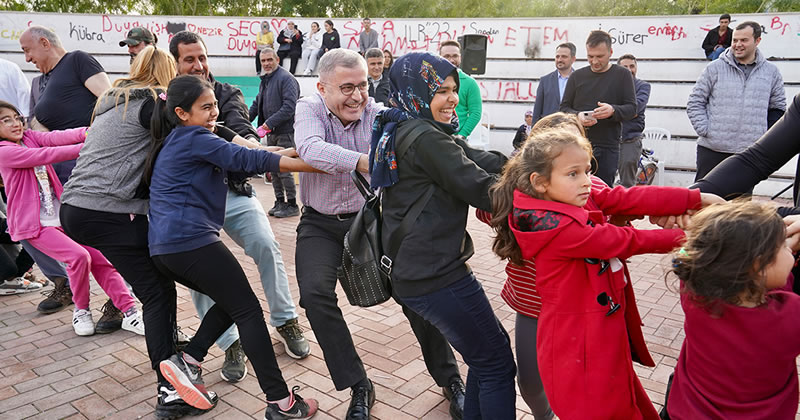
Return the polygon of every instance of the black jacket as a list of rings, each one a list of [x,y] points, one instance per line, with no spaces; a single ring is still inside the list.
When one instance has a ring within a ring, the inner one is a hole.
[[[461,137],[452,137],[452,127],[440,123],[417,119],[402,122],[397,129],[396,143],[400,144],[411,129],[420,124],[426,124],[430,126],[398,161],[398,183],[384,190],[382,206],[383,212],[382,236],[384,249],[388,249],[388,239],[393,232],[398,229],[403,217],[413,204],[424,195],[432,184],[434,193],[401,244],[397,255],[393,256],[392,283],[394,290],[400,297],[417,296],[434,292],[468,275],[471,271],[466,262],[474,253],[472,241],[466,230],[469,205],[491,212],[491,203],[488,192],[490,186],[496,182],[496,176],[501,170],[507,158],[499,152],[487,152],[470,148]]]
[[[326,32],[322,34],[322,39],[321,51],[331,50],[336,48],[340,48],[340,37],[338,31],[334,28],[330,34]]]
[[[258,135],[249,118],[248,109],[245,103],[241,90],[227,83],[221,83],[215,80],[212,75],[209,75],[209,80],[213,85],[216,98],[218,102],[219,114],[218,121],[223,122],[225,126],[229,128],[241,136],[252,140],[259,141]],[[230,190],[240,195],[252,196],[252,187],[248,182],[250,174],[229,172],[227,175],[228,182],[227,184]]]
[[[710,55],[713,52],[716,45],[721,45],[725,48],[730,47],[732,42],[732,35],[733,29],[729,27],[723,39],[720,41],[719,30],[719,25],[709,31],[706,36],[702,44],[702,47],[705,52],[706,56]]]
[[[375,102],[383,103],[384,105],[388,106],[388,101],[390,94],[390,82],[387,74],[383,74],[381,79],[378,84],[377,88],[374,88],[371,80],[369,83],[369,89],[368,96],[374,98]]]
[[[294,117],[296,105],[300,92],[299,83],[287,70],[279,66],[270,74],[261,76],[261,81],[258,94],[249,110],[249,117],[251,121],[257,117],[257,123],[259,127],[266,122],[272,133],[277,134],[286,134],[294,132]]]
[[[296,57],[300,57],[302,54],[302,49],[303,37],[301,31],[297,28],[295,34],[292,38],[292,42],[288,45],[291,45],[287,56]],[[282,30],[277,37],[277,42],[282,45],[287,44],[287,38]]]

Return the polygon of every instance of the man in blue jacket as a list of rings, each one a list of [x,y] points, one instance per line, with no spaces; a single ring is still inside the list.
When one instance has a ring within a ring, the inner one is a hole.
[[[651,90],[651,85],[647,82],[637,78],[637,60],[632,54],[625,54],[619,58],[617,64],[628,69],[634,78],[634,84],[637,103],[637,112],[633,119],[622,122],[622,129],[620,151],[620,157],[618,165],[619,183],[627,188],[635,185],[639,159],[642,152],[642,136],[645,125],[645,111],[648,103]]]
[[[258,94],[249,110],[249,117],[251,121],[257,117],[257,122],[267,134],[267,145],[288,148],[294,147],[294,117],[296,104],[299,97],[299,84],[292,74],[277,64],[279,60],[273,48],[265,48],[261,53],[260,58],[262,70],[261,81]],[[296,202],[295,182],[292,173],[272,173],[272,183],[276,199],[274,207],[268,211],[269,215],[281,218],[299,215],[299,208]]]
[[[533,112],[533,124],[545,116],[559,111],[560,105],[568,79],[573,71],[572,67],[576,59],[576,47],[572,42],[567,42],[559,45],[556,50],[555,62],[556,70],[540,78],[537,89]]]
[[[288,279],[278,244],[271,229],[268,219],[249,182],[248,174],[227,173],[228,190],[223,229],[256,263],[269,307],[270,323],[276,329],[288,355],[298,359],[307,357],[310,353],[310,347],[299,325],[297,312],[289,290]],[[169,45],[170,53],[175,57],[179,75],[190,74],[206,79],[213,85],[219,109],[219,121],[242,137],[258,142],[257,131],[250,122],[247,108],[240,90],[228,84],[216,81],[210,73],[206,47],[201,37],[193,32],[181,31],[173,36]],[[238,330],[233,326],[217,339],[218,346],[225,351],[225,359],[220,374],[228,382],[239,382],[245,378],[247,371],[246,359],[240,343]],[[192,299],[201,319],[215,303],[208,296],[191,290]]]

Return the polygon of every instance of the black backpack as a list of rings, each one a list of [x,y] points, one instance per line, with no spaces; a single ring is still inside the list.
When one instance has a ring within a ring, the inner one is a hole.
[[[413,204],[398,228],[389,239],[389,250],[383,251],[381,231],[382,225],[381,192],[376,194],[364,177],[357,171],[352,171],[351,177],[366,201],[354,219],[349,230],[345,235],[342,262],[336,273],[350,305],[368,307],[383,303],[392,297],[391,280],[392,260],[388,255],[396,255],[404,238],[419,215],[432,196],[435,187],[431,185],[424,195]],[[398,161],[418,138],[422,132],[428,129],[427,124],[418,124],[396,147],[396,155]]]

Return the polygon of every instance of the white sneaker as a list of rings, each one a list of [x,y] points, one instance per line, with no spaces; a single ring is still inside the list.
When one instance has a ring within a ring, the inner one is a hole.
[[[73,327],[76,334],[80,336],[89,336],[95,334],[95,328],[91,313],[88,309],[79,309],[75,308],[73,315]]]
[[[145,329],[141,311],[137,310],[135,313],[128,316],[124,316],[122,322],[122,329],[133,332],[139,335],[145,335]]]

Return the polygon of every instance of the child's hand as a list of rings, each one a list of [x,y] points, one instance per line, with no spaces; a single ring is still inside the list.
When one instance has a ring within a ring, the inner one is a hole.
[[[673,228],[685,229],[689,227],[691,223],[691,215],[695,213],[692,211],[686,211],[688,212],[682,215],[662,216],[650,216],[649,220],[651,224],[657,225],[665,229],[675,229]]]
[[[792,249],[793,252],[797,252],[800,248],[800,215],[792,215],[784,217],[784,222],[787,226],[786,231],[786,243],[788,247]]]

